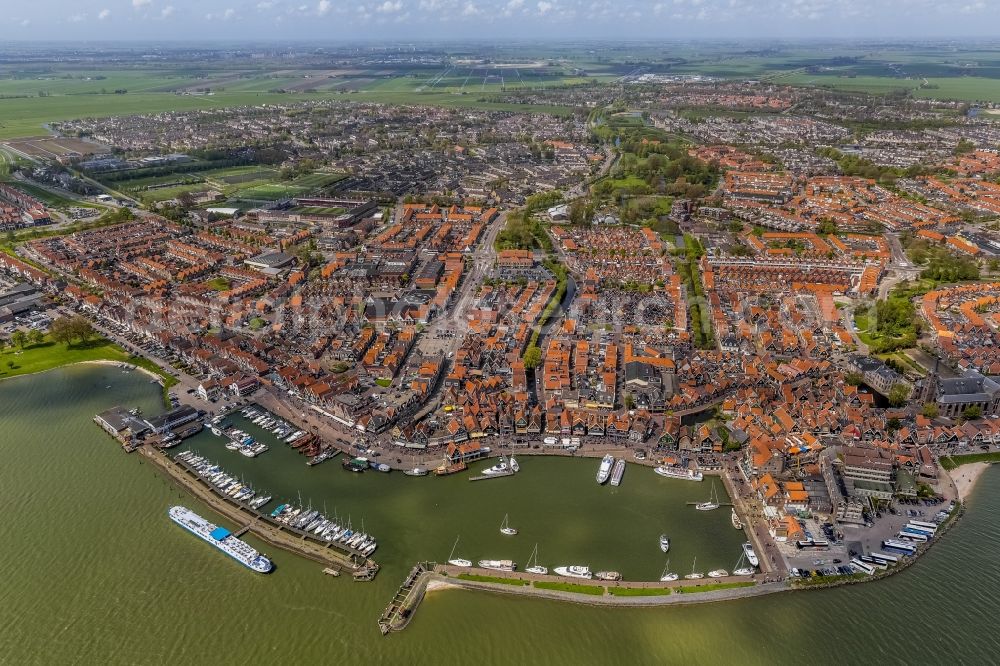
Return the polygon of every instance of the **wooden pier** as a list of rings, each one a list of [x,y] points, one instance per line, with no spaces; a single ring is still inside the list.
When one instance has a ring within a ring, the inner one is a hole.
[[[490,475],[482,475],[470,477],[470,481],[475,481],[484,480],[507,477],[512,476],[516,473],[509,469],[508,471],[497,473]]]
[[[393,631],[399,631],[405,628],[423,597],[428,579],[433,572],[433,565],[425,563],[417,563],[409,573],[378,620],[379,629],[383,636]]]

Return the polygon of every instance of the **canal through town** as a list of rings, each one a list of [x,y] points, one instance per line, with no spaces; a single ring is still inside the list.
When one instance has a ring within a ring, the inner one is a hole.
[[[435,663],[718,663],[737,659],[746,663],[988,663],[1000,652],[1000,641],[987,625],[1000,610],[1000,580],[992,574],[1000,542],[1000,526],[991,518],[1000,508],[1000,469],[984,473],[966,518],[909,571],[879,583],[825,591],[793,593],[707,605],[650,609],[600,608],[462,590],[434,591],[405,632],[382,639],[374,622],[411,565],[419,559],[444,560],[460,534],[458,555],[468,558],[512,558],[522,566],[536,543],[543,565],[587,564],[593,569],[617,569],[630,579],[656,578],[665,564],[656,542],[661,531],[671,535],[671,569],[685,574],[696,556],[699,571],[734,567],[743,537],[730,526],[728,509],[699,514],[685,502],[707,499],[711,484],[662,480],[647,469],[630,466],[621,488],[600,487],[594,482],[597,460],[522,457],[522,472],[515,477],[470,483],[467,472],[444,478],[345,472],[337,459],[307,469],[304,458],[281,443],[255,460],[239,456],[208,431],[184,444],[211,455],[226,468],[276,496],[343,516],[377,536],[381,545],[374,556],[384,567],[372,584],[323,576],[319,566],[248,537],[252,544],[272,556],[278,569],[270,576],[254,575],[177,528],[166,517],[167,507],[180,502],[217,520],[136,455],[128,456],[90,420],[94,414],[116,404],[157,412],[160,391],[142,375],[113,367],[81,366],[0,382],[0,495],[6,514],[0,525],[0,565],[5,573],[0,590],[0,663]],[[504,513],[521,532],[514,538],[498,534]]]

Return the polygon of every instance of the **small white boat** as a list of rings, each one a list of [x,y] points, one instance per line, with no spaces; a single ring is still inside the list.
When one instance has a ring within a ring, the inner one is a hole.
[[[743,524],[738,515],[734,507],[731,514],[731,521],[734,528],[738,530],[743,530]]]
[[[661,534],[659,538],[659,546],[662,552],[667,553],[670,547],[670,541],[669,537],[665,534]]]
[[[718,570],[713,570],[708,573],[709,577],[714,578],[729,577],[729,572],[723,569],[716,569]]]
[[[482,471],[482,476],[491,476],[506,475],[512,473],[511,469],[507,462],[505,456],[501,455],[497,464]]]
[[[618,581],[622,579],[621,573],[614,571],[602,571],[596,573],[595,576],[596,579],[606,581]]]
[[[512,453],[509,458],[508,465],[511,471],[515,473],[519,472],[519,464]]]
[[[514,528],[509,526],[509,518],[507,514],[505,515],[500,528],[500,533],[507,536],[512,536],[517,535],[518,531]]]
[[[752,546],[749,542],[745,542],[742,546],[743,551],[746,556],[747,560],[751,566],[755,567],[759,566],[759,560]]]

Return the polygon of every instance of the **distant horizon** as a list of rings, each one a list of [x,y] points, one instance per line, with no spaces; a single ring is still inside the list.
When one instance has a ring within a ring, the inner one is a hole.
[[[828,40],[941,40],[996,39],[995,26],[1000,25],[1000,4],[979,0],[621,0],[369,0],[349,4],[340,0],[51,0],[40,3],[20,3],[6,12],[7,25],[17,34],[6,37],[13,43],[117,42],[195,43],[203,40],[284,43],[403,41],[421,43],[460,33],[464,42],[507,40],[586,41],[633,41]]]
[[[193,38],[171,38],[151,39],[142,37],[106,39],[84,39],[73,37],[58,39],[51,38],[34,40],[17,37],[7,39],[5,44],[66,45],[92,46],[141,45],[152,47],[171,45],[217,46],[280,46],[288,44],[318,46],[342,46],[361,45],[386,48],[403,47],[411,45],[447,47],[473,45],[536,44],[572,45],[577,44],[640,44],[644,45],[667,44],[756,45],[782,46],[810,44],[832,45],[853,45],[882,44],[894,46],[910,46],[916,44],[943,46],[957,40],[971,40],[978,46],[989,44],[1000,46],[1000,36],[955,34],[935,36],[923,35],[888,37],[861,36],[857,37],[760,37],[712,36],[680,38],[635,36],[607,37],[533,37],[493,35],[479,39],[473,37],[445,40],[432,37],[422,37],[366,39],[342,37],[321,38],[317,37],[255,38],[247,37],[236,37],[221,39],[205,37]],[[0,44],[0,53],[5,49]]]

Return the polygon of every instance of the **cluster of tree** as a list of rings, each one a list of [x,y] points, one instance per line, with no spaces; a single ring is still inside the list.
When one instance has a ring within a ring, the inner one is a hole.
[[[280,173],[281,180],[289,181],[299,177],[310,174],[315,171],[318,165],[316,161],[310,158],[305,158],[293,165],[289,165],[281,168]]]
[[[827,157],[836,161],[842,173],[847,176],[855,176],[874,180],[887,185],[894,185],[897,178],[902,177],[912,178],[932,172],[921,164],[914,164],[904,169],[877,165],[866,159],[851,155],[844,155],[836,149],[831,147],[825,147],[817,150],[818,155]]]
[[[40,330],[34,329],[27,332],[18,328],[10,335],[10,343],[18,348],[23,349],[29,344],[33,345],[41,343],[44,339],[44,335]],[[0,349],[6,344],[6,341],[0,338]]]
[[[561,191],[557,190],[550,190],[552,191],[541,192],[531,195],[526,199],[525,204],[524,211],[529,214],[543,210],[553,206],[559,203],[563,200],[563,195]]]
[[[979,265],[969,258],[958,256],[939,248],[928,256],[926,263],[927,267],[921,273],[921,277],[942,282],[953,282],[979,279],[980,275]]]
[[[919,334],[922,320],[917,317],[915,307],[912,301],[907,298],[896,296],[891,296],[886,299],[877,301],[872,309],[868,311],[870,318],[869,330],[874,336],[869,348],[872,353],[884,353],[913,346]]]
[[[522,212],[513,212],[508,215],[506,226],[498,235],[496,241],[496,246],[498,250],[515,249],[531,249],[540,248],[550,253],[553,249],[552,243],[541,223]]]
[[[57,319],[52,322],[50,329],[50,335],[55,342],[61,342],[70,345],[73,341],[86,342],[94,336],[94,331],[89,321],[84,317],[77,315],[78,316],[62,317]]]

